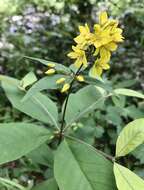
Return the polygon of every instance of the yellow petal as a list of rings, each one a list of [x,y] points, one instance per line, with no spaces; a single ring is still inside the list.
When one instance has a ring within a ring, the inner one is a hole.
[[[100,49],[98,48],[97,48],[94,53],[93,55],[96,56],[98,55]]]
[[[101,38],[106,38],[108,41],[110,38],[110,29],[109,28],[104,30],[101,32]]]
[[[94,77],[101,76],[102,72],[102,68],[100,66],[94,65],[90,70],[90,76],[96,78]]]
[[[100,56],[102,61],[105,62],[109,62],[111,54],[110,51],[103,47],[101,48],[100,49]]]
[[[74,63],[75,67],[79,68],[82,64],[82,60],[78,58]]]
[[[55,64],[53,63],[48,63],[47,66],[49,67],[53,67],[51,68],[55,67]]]
[[[64,83],[63,89],[62,87],[61,93],[63,93],[69,90],[70,86],[69,82],[68,84],[67,82],[65,85]]]
[[[56,81],[56,84],[60,84],[64,82],[64,81],[67,79],[63,77],[59,79]]]
[[[88,24],[86,22],[85,27],[88,34],[90,31]]]
[[[104,25],[107,21],[108,19],[107,12],[105,11],[103,12],[101,12],[99,16],[99,21],[100,25]]]
[[[101,65],[104,70],[106,70],[110,69],[110,65],[106,63],[104,63],[102,64]]]
[[[86,26],[79,26],[79,30],[81,34],[86,34],[90,32],[90,30],[87,24],[84,25]]]
[[[103,27],[104,29],[105,27],[105,29],[110,27],[112,30],[112,28],[116,28],[118,25],[118,21],[113,19],[110,20],[109,19]]]
[[[54,74],[55,73],[55,69],[48,69],[45,73],[45,74],[50,75]]]
[[[96,70],[97,76],[101,76],[102,75],[102,71],[103,71],[101,67],[97,66],[99,67],[96,67]]]
[[[84,81],[84,77],[82,75],[78,75],[77,77],[76,75],[76,79],[80,82],[83,82]]]
[[[112,42],[109,43],[105,45],[106,46],[104,47],[110,51],[115,51],[117,48],[118,47],[116,43]]]
[[[98,48],[102,46],[103,45],[101,41],[99,40],[95,40],[94,45],[97,49]]]
[[[111,30],[111,33],[115,33],[122,34],[123,30],[120,28],[115,28],[114,26]]]
[[[117,34],[117,33],[112,36],[114,42],[123,42],[123,38],[124,39],[122,35],[121,34]]]
[[[78,57],[77,53],[73,52],[71,52],[66,55],[72,59],[76,59]]]
[[[83,43],[84,39],[85,38],[81,35],[80,35],[74,38],[74,40],[75,42],[79,44],[79,43]]]
[[[95,24],[94,27],[94,29],[95,33],[99,33],[101,30],[101,28],[99,24]]]
[[[78,49],[78,47],[76,46],[72,46],[73,51],[77,51]]]
[[[85,27],[83,26],[79,26],[79,29],[80,33],[81,33],[85,32]]]

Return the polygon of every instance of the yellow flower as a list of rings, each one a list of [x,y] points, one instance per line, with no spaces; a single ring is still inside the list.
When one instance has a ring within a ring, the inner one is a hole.
[[[55,65],[54,63],[48,63],[47,66],[52,68],[56,66]]]
[[[88,65],[85,53],[85,51],[80,49],[79,46],[72,46],[73,52],[71,52],[68,54],[68,58],[69,57],[72,59],[76,59],[75,63],[74,63],[77,68],[78,68],[83,64],[84,67],[88,67],[86,66]]]
[[[110,68],[109,64],[108,64],[102,60],[101,59],[97,59],[94,64],[90,70],[90,76],[94,77],[98,77],[96,76],[100,77],[102,74],[103,70],[108,70]]]
[[[45,73],[45,74],[50,75],[54,74],[55,73],[55,69],[48,69]]]
[[[109,20],[106,12],[101,12],[99,16],[99,24],[95,24],[94,27],[94,33],[91,37],[91,41],[97,49],[98,47],[104,46],[112,42],[115,43],[121,42],[123,41],[122,30],[123,29],[118,28],[118,21],[116,20],[110,19]]]
[[[64,81],[67,79],[63,77],[59,79],[56,81],[56,84],[60,84],[64,82]]]
[[[109,62],[111,56],[111,52],[115,51],[117,48],[117,44],[113,42],[111,42],[107,44],[103,46],[102,46],[99,48],[97,48],[94,54],[94,56],[98,56],[96,55],[100,54],[100,58],[106,62]]]
[[[91,41],[96,48],[102,47],[101,46],[106,44],[110,42],[111,40],[111,38],[109,34],[109,30],[103,30],[99,24],[95,24],[94,27],[94,31],[95,31],[94,33],[91,37]]]
[[[67,55],[72,59],[76,59],[75,63],[74,63],[77,68],[78,68],[82,65],[82,63],[85,68],[89,65],[88,64],[85,51],[87,50],[88,52],[87,54],[89,55],[89,53],[92,49],[91,47],[94,46],[95,51],[93,55],[98,57],[97,58],[90,71],[91,76],[101,76],[103,70],[106,70],[110,68],[109,63],[111,55],[111,53],[117,49],[118,45],[117,46],[118,43],[123,41],[122,31],[123,30],[118,27],[118,21],[113,19],[109,19],[107,14],[104,10],[104,12],[101,12],[99,16],[99,23],[94,25],[94,32],[92,33],[86,23],[85,26],[80,26],[79,28],[80,34],[74,39],[77,44],[76,46],[72,46],[73,52],[71,52]],[[88,50],[89,45],[90,47]]]
[[[117,45],[116,43],[112,42],[109,43],[104,46],[105,50],[106,49],[113,52],[114,51],[116,50],[118,46]]]
[[[76,38],[75,36],[74,41],[78,44],[81,49],[86,48],[84,47],[89,45],[89,41],[91,36],[90,30],[87,24],[84,25],[86,26],[79,26],[79,29],[80,33]]]
[[[80,82],[83,82],[84,81],[84,77],[82,75],[78,75],[77,77],[76,75],[76,79]]]
[[[69,82],[68,84],[67,82],[65,85],[64,83],[63,89],[62,87],[61,93],[63,93],[69,90],[70,86]]]

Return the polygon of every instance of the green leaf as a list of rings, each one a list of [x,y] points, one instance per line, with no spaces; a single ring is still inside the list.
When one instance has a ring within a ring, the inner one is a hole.
[[[128,169],[116,163],[114,163],[114,172],[116,180],[116,185],[117,183],[118,190],[144,190],[144,180],[143,180],[131,171]]]
[[[135,97],[144,99],[144,95],[134,90],[123,88],[118,88],[120,89],[115,89],[114,92],[115,94],[127,96]]]
[[[33,72],[29,72],[20,82],[20,87],[23,89],[27,89],[25,88],[37,81],[37,79],[34,73]]]
[[[124,96],[112,96],[112,100],[115,105],[116,106],[121,108],[125,108],[124,107],[126,103],[126,97]]]
[[[70,69],[67,67],[59,63],[57,63],[55,62],[42,59],[39,58],[29,57],[26,56],[26,58],[36,61],[40,62],[41,63],[46,66],[48,66],[49,63],[55,64],[55,69],[60,72],[63,73],[68,73],[66,74],[70,73]]]
[[[85,82],[91,85],[99,86],[100,87],[106,90],[111,92],[112,90],[112,86],[110,82],[109,81],[105,81],[101,79],[97,79],[87,76],[83,77],[85,78]]]
[[[116,190],[115,181],[113,173],[113,167],[111,162],[106,159],[101,155],[97,152],[97,150],[88,145],[76,142],[77,141],[71,140],[64,140],[56,152],[54,162],[54,175],[60,189],[63,190]]]
[[[57,89],[59,87],[56,83],[56,80],[62,77],[65,77],[65,75],[61,75],[57,74],[58,75],[47,76],[41,79],[37,82],[28,90],[26,94],[22,100],[23,101],[27,100],[29,98],[39,92],[43,90],[52,89]]]
[[[130,80],[128,80],[116,83],[115,87],[116,85],[116,88],[125,88],[130,87],[137,83],[138,82],[134,79]]]
[[[94,86],[89,85],[89,86],[83,88],[74,94],[72,94],[70,95],[67,107],[66,115],[65,119],[66,119],[67,126],[78,120],[87,114],[97,109],[102,107],[105,99],[106,98],[104,94],[99,89]]]
[[[112,123],[117,126],[121,125],[122,121],[121,116],[121,109],[115,106],[116,107],[112,106],[109,105],[107,108],[107,112],[105,116],[105,118],[108,122]]]
[[[117,140],[116,147],[116,157],[119,157],[127,155],[128,153],[132,151],[138,146],[144,142],[144,120],[143,118],[141,119],[137,119],[132,122],[131,122],[127,125],[125,127],[121,132]]]
[[[53,153],[51,149],[45,144],[42,144],[42,145],[28,154],[27,157],[32,160],[33,163],[36,163],[44,165],[50,167],[52,167],[53,163]]]
[[[23,123],[10,123],[6,124],[0,124],[0,152],[1,150],[0,159],[0,164],[15,160],[25,155],[29,152],[35,149],[52,137],[51,133],[46,129],[42,127],[33,124]]]
[[[26,101],[25,102],[21,102],[22,99],[25,94],[26,93],[18,88],[19,84],[19,81],[13,78],[9,77],[2,77],[4,78],[2,81],[2,86],[9,100],[15,108],[34,118],[43,122],[52,124],[53,125],[57,126],[58,114],[57,108],[54,102],[51,100],[46,96],[40,93],[35,94],[35,95]]]
[[[33,188],[31,189],[34,190],[58,190],[57,184],[56,183],[54,179],[49,179],[39,184]]]
[[[80,120],[80,123],[77,123],[74,129],[75,131],[74,136],[78,138],[79,139],[83,140],[89,144],[93,144],[95,140],[95,136],[97,138],[101,138],[104,132],[104,128],[100,126],[97,125],[93,117],[85,117]]]
[[[131,118],[136,119],[144,117],[144,113],[141,109],[140,111],[140,108],[135,106],[136,105],[131,105],[125,108],[125,110],[126,114]]]

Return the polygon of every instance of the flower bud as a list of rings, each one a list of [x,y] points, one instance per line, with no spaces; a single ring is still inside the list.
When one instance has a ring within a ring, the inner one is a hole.
[[[45,74],[50,75],[54,74],[55,73],[55,69],[48,69],[45,73]]]
[[[84,77],[82,75],[78,75],[77,77],[76,75],[76,79],[80,82],[84,82]]]
[[[63,77],[59,79],[56,81],[56,84],[60,84],[64,82],[64,81],[67,79]]]
[[[68,84],[67,82],[65,85],[64,83],[63,89],[62,87],[61,93],[63,93],[69,90],[70,86],[69,82]]]
[[[56,66],[55,65],[54,63],[48,63],[48,65],[47,66],[52,68]]]

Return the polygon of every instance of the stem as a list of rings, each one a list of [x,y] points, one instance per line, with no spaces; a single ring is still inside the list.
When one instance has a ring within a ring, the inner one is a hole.
[[[20,190],[26,190],[26,188],[15,182],[8,179],[2,178],[0,176],[0,182],[4,184],[4,185],[7,184],[17,188]]]
[[[64,108],[62,116],[62,121],[60,129],[59,138],[58,144],[60,144],[62,140],[63,134],[64,124],[66,111],[69,98],[70,95],[72,90],[73,83],[75,82],[75,78],[79,73],[83,65],[82,63],[81,65],[78,69],[76,73],[75,73],[73,78],[70,84],[70,86],[66,99],[64,106]]]

